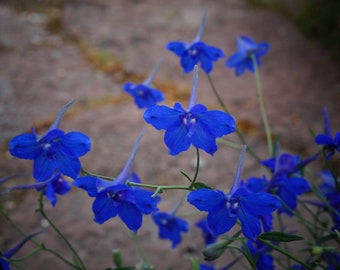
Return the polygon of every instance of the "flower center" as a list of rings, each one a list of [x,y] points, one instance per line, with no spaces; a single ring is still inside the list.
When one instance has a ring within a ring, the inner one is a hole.
[[[195,115],[190,112],[189,112],[185,114],[182,120],[183,123],[186,127],[188,131],[187,136],[190,137],[193,135],[197,120],[196,115]]]

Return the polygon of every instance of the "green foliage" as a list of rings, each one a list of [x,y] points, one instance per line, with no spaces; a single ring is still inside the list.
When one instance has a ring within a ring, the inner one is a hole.
[[[329,53],[330,58],[340,62],[340,46],[339,48],[340,40],[340,0],[297,0],[293,1],[281,0],[245,0],[248,4],[254,7],[268,8],[282,14],[296,24],[302,33],[311,38],[316,40],[325,47]]]

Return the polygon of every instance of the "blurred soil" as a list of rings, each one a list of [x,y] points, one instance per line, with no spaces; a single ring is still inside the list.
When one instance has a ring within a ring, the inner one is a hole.
[[[158,60],[163,57],[163,62],[155,78],[154,84],[166,93],[165,103],[171,105],[178,100],[186,104],[191,90],[192,74],[182,74],[178,59],[164,48],[167,42],[174,40],[191,41],[195,35],[205,7],[209,9],[203,40],[212,45],[222,48],[227,56],[235,51],[235,38],[241,34],[250,36],[257,42],[264,41],[271,44],[270,52],[263,60],[260,72],[264,91],[265,104],[273,133],[281,138],[281,150],[307,157],[316,151],[310,131],[321,132],[323,127],[322,108],[327,106],[334,132],[340,128],[340,85],[339,68],[319,45],[301,35],[293,25],[275,13],[251,8],[239,0],[217,1],[190,0],[186,1],[130,0],[99,0],[75,1],[67,0],[48,6],[25,6],[26,10],[15,8],[6,1],[0,6],[0,177],[19,172],[31,175],[31,162],[12,158],[7,151],[7,143],[15,135],[29,131],[34,126],[40,135],[48,128],[61,106],[75,98],[75,103],[68,111],[62,123],[64,131],[77,130],[86,134],[93,139],[93,150],[81,160],[85,168],[98,174],[115,176],[120,172],[139,133],[145,125],[142,117],[143,111],[136,108],[131,99],[120,88],[125,81],[142,82]],[[140,260],[140,255],[129,232],[117,217],[101,225],[93,223],[92,200],[82,191],[74,188],[68,195],[60,197],[55,209],[46,202],[46,211],[79,251],[89,269],[104,269],[112,266],[111,249],[121,248],[124,262],[134,264]],[[241,77],[235,77],[233,71],[224,67],[224,60],[217,62],[211,75],[219,92],[244,133],[248,143],[263,159],[267,157],[266,143],[257,102],[253,74],[248,73]],[[193,149],[174,157],[167,154],[162,133],[148,127],[137,154],[135,169],[144,182],[167,185],[187,183],[179,171],[194,174],[195,153]],[[193,226],[200,216],[190,216],[191,229],[179,247],[172,251],[170,241],[158,240],[157,229],[150,217],[145,217],[143,227],[138,233],[140,243],[150,261],[158,269],[189,269],[190,257],[199,257],[203,242],[197,235],[201,232]],[[202,168],[199,173],[199,179],[227,191],[233,182],[239,151],[222,145],[214,157],[202,153]],[[2,197],[1,202],[14,220],[27,232],[37,231],[47,223],[36,213],[38,193],[33,190],[25,193],[16,191]],[[69,269],[61,261],[47,253],[42,252],[25,262],[26,269]],[[5,250],[23,238],[12,225],[1,216],[0,250]],[[200,70],[198,101],[212,108],[219,108],[218,101],[213,95],[205,74]],[[67,255],[66,247],[48,226],[37,239]],[[164,211],[170,210],[182,196],[181,192],[165,192],[160,209]],[[248,155],[243,173],[244,178],[265,174]],[[31,182],[32,178],[28,176],[11,180],[8,185]],[[184,214],[195,210],[184,202],[178,213]],[[227,255],[216,264],[223,265],[231,257]],[[27,244],[21,255],[33,248],[32,244]],[[234,134],[228,138],[238,142]]]

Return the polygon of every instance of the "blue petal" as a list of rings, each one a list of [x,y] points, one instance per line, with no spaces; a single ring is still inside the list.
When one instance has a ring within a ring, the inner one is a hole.
[[[138,208],[133,204],[129,202],[123,202],[119,204],[118,209],[118,214],[119,216],[129,229],[130,229],[135,232],[141,227],[142,223],[142,215]]]
[[[104,223],[106,221],[111,218],[116,216],[117,214],[117,204],[113,199],[109,198],[107,193],[108,192],[104,191],[100,193],[99,193],[93,203],[92,207],[95,217],[94,216],[94,221],[100,224]]]
[[[205,52],[212,61],[217,61],[219,58],[223,58],[224,56],[224,54],[222,50],[216,47],[212,46],[206,45]]]
[[[54,207],[57,201],[57,197],[53,188],[52,183],[48,183],[50,184],[46,185],[45,192],[46,193],[44,193],[46,197],[51,203],[53,207]]]
[[[210,211],[208,214],[207,219],[207,223],[210,229],[215,236],[222,234],[228,231],[235,225],[236,221],[236,216],[232,215],[234,216],[229,215],[229,213],[226,207],[222,207],[224,208],[221,208],[216,211]]]
[[[187,137],[188,131],[185,126],[181,124],[178,127],[166,130],[164,138],[165,143],[169,149],[169,154],[173,155],[177,155],[179,153],[183,151],[186,151],[190,146],[191,142],[188,136]]]
[[[215,191],[211,189],[203,188],[190,192],[188,195],[187,199],[189,203],[195,206],[198,210],[203,211],[211,211],[223,208],[226,202],[226,197],[224,193],[222,191],[218,190]]]
[[[185,73],[188,73],[193,70],[195,65],[198,63],[199,59],[198,57],[194,57],[187,52],[185,52],[182,56],[180,60],[181,66],[182,66]]]
[[[9,152],[14,156],[18,158],[27,159],[34,159],[41,153],[41,149],[36,137],[34,134],[26,133],[28,134],[24,134],[16,136],[9,142]]]
[[[273,195],[266,193],[252,193],[250,194],[245,196],[241,196],[239,204],[242,209],[255,216],[262,215],[264,216],[270,214],[281,206],[281,204],[278,198],[277,198]]]
[[[175,42],[169,42],[166,47],[166,48],[174,53],[178,56],[180,56],[185,52],[186,48],[186,43],[177,41],[173,41]]]
[[[44,156],[40,155],[34,160],[33,167],[33,177],[38,181],[44,181],[52,177],[53,174],[57,168],[57,161],[54,159],[50,159]]]
[[[72,178],[72,179],[76,179],[79,174],[81,169],[81,165],[79,159],[67,155],[60,151],[58,151],[57,154],[56,159],[57,169],[59,169],[63,174]]]
[[[229,57],[225,63],[226,66],[231,68],[235,67],[241,63],[245,60],[247,56],[245,54],[238,52],[236,53],[235,53]]]
[[[150,213],[158,210],[157,205],[157,204],[160,200],[160,197],[152,197],[153,193],[153,192],[148,191],[140,189],[132,189],[128,191],[133,194],[137,208],[143,213],[146,214],[150,214]]]
[[[92,176],[86,176],[82,177],[79,177],[74,180],[73,185],[86,191],[90,197],[95,197],[97,194],[98,193],[97,188],[96,181],[97,183],[97,178]]]
[[[198,123],[195,128],[195,130],[191,138],[191,141],[193,145],[197,148],[203,149],[203,150],[211,155],[212,155],[216,152],[218,148],[216,142],[216,137],[209,133],[209,130],[204,129],[204,127]]]
[[[303,178],[299,177],[291,177],[284,180],[284,185],[290,192],[295,194],[297,195],[301,195],[301,194],[310,190],[310,186],[307,180]]]
[[[204,127],[208,132],[212,134],[216,137],[220,137],[229,134],[236,131],[236,124],[234,118],[232,117],[228,114],[222,111],[215,110],[211,110],[209,111],[203,112],[199,114],[197,114],[198,121],[198,125]]]
[[[171,127],[178,126],[182,124],[181,120],[181,116],[184,112],[179,111],[163,105],[157,105],[147,109],[144,113],[144,117],[145,121],[153,126],[158,130],[163,129],[167,129]]]
[[[86,154],[91,148],[91,139],[86,135],[80,132],[70,132],[66,134],[59,141],[62,146],[74,155],[74,157],[80,157]]]
[[[237,215],[241,222],[242,227],[242,231],[245,237],[252,239],[255,239],[261,232],[261,225],[258,217],[256,216],[251,212],[250,213],[248,209],[245,209],[240,205],[239,209],[238,207]]]
[[[315,137],[315,142],[316,144],[320,144],[323,145],[328,146],[333,144],[333,138],[331,136],[323,134],[320,134]]]

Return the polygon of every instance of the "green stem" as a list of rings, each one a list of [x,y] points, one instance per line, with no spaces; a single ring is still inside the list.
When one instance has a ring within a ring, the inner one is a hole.
[[[39,247],[43,251],[49,252],[61,260],[66,264],[70,265],[72,268],[76,268],[76,265],[75,265],[70,261],[62,256],[58,253],[53,250],[46,247],[43,243],[39,242],[33,238],[29,240],[35,245]],[[7,211],[1,207],[0,206],[0,211],[8,221],[9,222],[11,223],[13,227],[17,230],[25,237],[27,237],[27,233],[25,233],[23,229],[16,223],[10,218]]]
[[[207,73],[208,80],[212,89],[214,94],[218,100],[219,103],[222,108],[225,112],[229,114],[227,107],[218,92],[210,75],[208,74]],[[237,129],[236,128],[236,133],[240,140],[242,144],[242,146],[245,145],[247,145],[248,147],[248,149],[247,149],[249,153],[257,162],[261,161],[261,160],[251,148],[249,147],[246,142],[244,137],[241,132]]]
[[[44,189],[40,192],[39,203],[39,209],[36,209],[49,224],[54,230],[61,238],[72,252],[74,257],[76,261],[76,265],[71,264],[74,268],[82,270],[86,270],[86,268],[78,254],[71,244],[63,234],[49,218],[46,214],[44,210],[43,197],[45,191]]]
[[[137,248],[138,252],[140,255],[143,261],[144,262],[148,263],[148,261],[144,251],[142,247],[141,246],[138,236],[133,232],[131,232],[132,236],[132,237]]]
[[[199,150],[197,147],[196,150],[197,158],[196,163],[196,167],[194,176],[189,187],[190,191],[193,188],[197,179],[200,165],[200,155]]]
[[[313,268],[296,257],[285,250],[281,248],[280,247],[273,244],[269,241],[264,240],[260,238],[257,239],[273,249],[279,252],[293,260],[298,263],[304,267],[309,270],[313,270]]]
[[[154,184],[150,184],[140,183],[132,182],[128,180],[127,182],[126,180],[126,184],[130,186],[136,186],[151,189],[153,189],[157,191],[157,193],[161,193],[164,190],[187,190],[191,191],[193,189],[186,186],[162,186]]]
[[[83,168],[81,168],[81,171],[83,175],[96,177],[99,178],[106,180],[114,181],[115,178],[114,177],[110,177],[96,174],[90,172]]]
[[[258,66],[255,55],[253,53],[251,56],[254,67],[254,71],[256,84],[257,92],[257,97],[259,104],[260,109],[262,118],[263,120],[268,147],[269,151],[269,155],[272,156],[273,154],[273,146],[270,128],[269,122],[267,116],[265,109],[263,98],[262,89],[262,87],[259,73]]]

